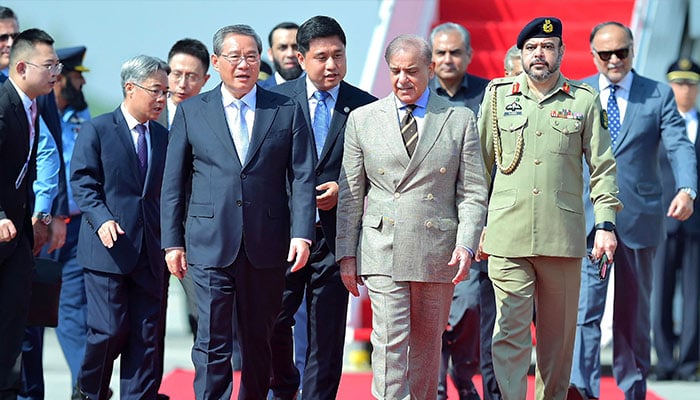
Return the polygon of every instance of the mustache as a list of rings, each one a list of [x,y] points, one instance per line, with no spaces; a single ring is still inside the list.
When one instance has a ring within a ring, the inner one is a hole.
[[[544,64],[548,69],[550,66],[550,64],[543,58],[539,58],[535,57],[530,63],[530,67],[532,67],[535,63],[539,63]]]

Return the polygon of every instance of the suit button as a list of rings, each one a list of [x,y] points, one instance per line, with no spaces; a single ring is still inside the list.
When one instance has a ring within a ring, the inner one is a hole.
[[[248,176],[244,173],[241,173],[240,177],[242,178],[240,179],[244,179]]]
[[[439,171],[441,174],[445,174],[447,170],[446,169],[445,167],[441,167],[439,170]]]
[[[427,200],[433,200],[434,198],[433,194],[432,193],[428,193],[426,197]]]
[[[534,188],[532,192],[533,192],[534,195],[538,195],[540,192],[541,191],[537,188]]]
[[[236,203],[236,205],[240,207],[241,205],[242,207],[242,202],[241,200],[237,200]]]
[[[535,159],[534,162],[535,165],[539,165],[543,162],[541,160],[537,159]]]
[[[425,225],[427,228],[431,228],[433,226],[433,222],[431,221],[427,221]]]
[[[542,136],[542,132],[540,131],[536,131],[536,136]]]
[[[395,225],[395,220],[391,218],[388,218],[387,221],[389,224],[394,225]]]
[[[397,199],[401,197],[401,194],[399,193],[394,193],[394,197]]]
[[[385,171],[383,170],[385,169],[379,168],[377,171],[379,175],[384,175]]]

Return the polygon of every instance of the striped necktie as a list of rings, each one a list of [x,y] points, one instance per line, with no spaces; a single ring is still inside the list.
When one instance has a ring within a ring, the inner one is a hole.
[[[415,150],[418,138],[418,132],[417,123],[413,115],[413,111],[415,110],[416,106],[415,104],[406,105],[406,113],[401,121],[401,131],[403,140],[409,157],[411,157]]]

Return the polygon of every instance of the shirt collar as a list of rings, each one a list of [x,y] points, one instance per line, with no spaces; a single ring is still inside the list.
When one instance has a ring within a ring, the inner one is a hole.
[[[13,78],[8,78],[13,86],[17,92],[23,104],[25,110],[29,110],[30,107],[33,101],[34,100],[30,99],[28,95],[23,92],[19,86],[11,79]]]
[[[129,130],[134,130],[136,126],[137,125],[142,123],[140,122],[128,112],[123,102],[120,106],[121,111],[127,123]],[[146,127],[146,132],[149,132],[149,125],[147,120],[146,122],[142,124]]]
[[[430,93],[430,89],[426,88],[426,89],[423,93],[414,104],[418,107],[424,109],[426,109],[429,98]],[[403,102],[402,102],[398,97],[394,96],[397,109],[401,110],[402,109],[408,104]]]
[[[305,79],[307,96],[307,100],[310,100],[313,96],[314,93],[318,90],[308,77],[308,75],[306,75]],[[334,87],[327,91],[329,95],[333,100],[333,101],[337,101],[338,97],[340,83]]]
[[[634,72],[630,71],[618,82],[615,84],[619,86],[618,90],[622,90],[628,93],[630,92],[633,79]],[[601,91],[609,88],[612,83],[604,74],[599,74],[599,87]]]
[[[258,85],[254,85],[252,89],[240,99],[236,99],[225,87],[222,83],[220,89],[222,94],[222,98],[223,106],[226,107],[237,101],[243,102],[250,110],[255,110],[256,106],[257,86]]]

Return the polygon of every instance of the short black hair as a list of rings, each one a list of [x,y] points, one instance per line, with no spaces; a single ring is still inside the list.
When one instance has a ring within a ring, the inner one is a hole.
[[[14,65],[16,61],[16,58],[25,58],[32,51],[33,51],[37,44],[44,44],[52,46],[54,42],[53,38],[46,32],[40,29],[32,28],[22,32],[15,38],[10,51],[10,64]]]
[[[0,6],[0,19],[12,19],[17,20],[17,17],[13,10],[8,7]]]
[[[185,38],[184,39],[178,40],[171,48],[168,54],[168,63],[171,61],[172,57],[178,54],[186,54],[194,57],[200,60],[204,68],[205,73],[209,70],[210,56],[205,44],[197,39]]]
[[[342,28],[336,20],[327,16],[314,16],[302,24],[298,29],[296,37],[298,49],[299,52],[304,55],[308,52],[311,41],[318,38],[325,38],[337,36],[345,47],[346,43],[346,37]]]
[[[270,32],[268,36],[268,41],[269,47],[273,47],[273,35],[275,31],[279,29],[290,30],[295,29],[295,30],[299,29],[299,25],[293,22],[284,22],[277,24]]]

